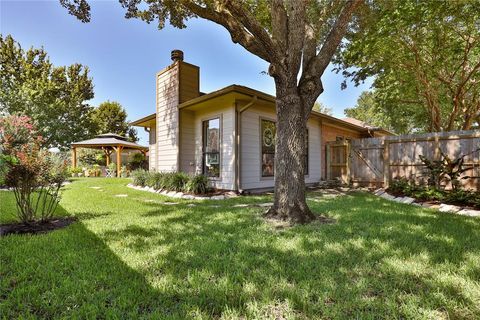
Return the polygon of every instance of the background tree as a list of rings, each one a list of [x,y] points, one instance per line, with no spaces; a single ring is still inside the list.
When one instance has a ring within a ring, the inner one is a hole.
[[[137,133],[135,129],[128,124],[127,119],[127,114],[125,110],[120,103],[113,101],[107,101],[102,103],[96,108],[92,111],[91,115],[94,125],[96,134],[113,133],[128,137],[129,141],[135,142],[138,141]]]
[[[333,111],[332,108],[326,106],[322,103],[318,101],[316,101],[313,106],[312,110],[314,111],[321,112],[321,113],[329,115],[333,115]]]
[[[90,137],[92,132],[91,119],[89,114],[92,108],[86,102],[94,97],[92,80],[88,75],[88,68],[78,64],[57,67],[52,64],[43,48],[37,49],[31,48],[25,51],[11,36],[4,37],[0,35],[0,114],[18,114],[27,115],[32,118],[33,123],[44,138],[43,147],[58,147],[62,149],[69,148],[70,143]]]
[[[234,43],[239,43],[248,51],[270,63],[268,73],[274,79],[276,90],[276,105],[277,129],[275,167],[275,187],[274,204],[268,211],[269,216],[304,223],[316,218],[307,205],[305,195],[305,142],[306,124],[315,101],[323,91],[321,77],[329,64],[348,28],[352,15],[363,0],[329,1],[286,1],[282,0],[260,1],[190,0],[172,1],[158,0],[154,1],[120,0],[121,5],[127,10],[126,18],[140,18],[149,23],[157,19],[159,28],[163,28],[167,20],[175,27],[184,28],[186,18],[199,17],[212,21],[226,28],[230,34]],[[85,22],[90,20],[90,8],[86,0],[59,0],[69,12]]]
[[[377,97],[377,93],[374,91],[363,91],[360,95],[355,106],[351,108],[346,108],[344,112],[346,116],[360,120],[370,125],[371,125],[383,128],[398,134],[406,134],[414,132],[419,123],[424,123],[425,119],[424,118],[418,119],[414,116],[416,111],[405,106],[402,108],[383,103],[382,99]]]
[[[480,122],[480,1],[474,0],[456,1],[452,0],[438,1],[427,1],[405,0],[400,1],[380,0],[371,5],[363,7],[360,23],[360,32],[351,33],[345,49],[337,60],[345,75],[358,83],[369,77],[374,76],[375,102],[384,106],[390,106],[391,110],[398,109],[414,118],[415,129],[419,131],[435,131],[468,130]]]

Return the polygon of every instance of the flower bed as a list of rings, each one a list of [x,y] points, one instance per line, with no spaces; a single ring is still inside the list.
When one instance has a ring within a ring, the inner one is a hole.
[[[222,200],[226,198],[237,196],[235,192],[225,192],[221,190],[216,190],[209,186],[209,182],[208,177],[201,175],[190,176],[182,172],[154,172],[143,170],[136,170],[132,172],[132,183],[127,186],[131,188],[157,193],[175,198],[179,198],[193,200],[203,200],[207,199],[216,200]]]
[[[393,191],[389,189],[386,190],[382,188],[375,191],[374,194],[385,199],[406,204],[409,204],[437,210],[441,212],[447,212],[462,215],[476,217],[480,217],[480,210],[476,210],[477,207],[468,206],[468,205],[451,204],[447,203],[437,200],[424,200],[416,198],[400,193],[396,190]]]

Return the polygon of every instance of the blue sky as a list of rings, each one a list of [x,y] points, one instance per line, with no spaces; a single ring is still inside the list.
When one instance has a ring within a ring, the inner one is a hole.
[[[124,18],[124,10],[117,1],[90,1],[92,18],[91,23],[85,24],[70,16],[57,0],[45,1],[10,1],[0,0],[0,32],[4,35],[11,34],[24,48],[43,46],[48,53],[52,62],[57,65],[80,63],[89,67],[95,88],[95,97],[90,103],[95,106],[106,100],[119,101],[127,110],[129,120],[134,120],[155,111],[155,73],[171,63],[170,55],[171,49],[180,49],[184,51],[185,61],[200,66],[200,84],[202,92],[209,92],[233,84],[245,85],[275,95],[273,79],[261,72],[267,70],[268,64],[248,52],[240,46],[232,43],[228,32],[220,26],[204,20],[196,19],[188,21],[186,29],[179,30],[169,26],[159,31],[155,23],[150,24],[137,20]],[[323,77],[325,91],[318,99],[332,109],[336,117],[344,117],[343,110],[354,105],[359,94],[368,88],[368,84],[357,88],[351,85],[345,90],[339,90],[343,77],[327,70]],[[147,144],[146,135],[140,127],[140,143]]]

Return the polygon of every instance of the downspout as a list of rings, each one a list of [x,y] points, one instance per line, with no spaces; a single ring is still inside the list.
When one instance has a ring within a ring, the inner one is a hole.
[[[236,176],[235,185],[235,190],[241,194],[242,190],[240,190],[241,182],[240,178],[241,172],[241,159],[240,155],[241,151],[241,117],[242,113],[248,109],[257,102],[258,98],[255,94],[250,102],[238,110],[236,102],[235,103],[235,113],[236,111],[235,124],[236,139],[235,148],[235,156],[236,154],[235,160],[236,164],[235,169],[235,178]]]

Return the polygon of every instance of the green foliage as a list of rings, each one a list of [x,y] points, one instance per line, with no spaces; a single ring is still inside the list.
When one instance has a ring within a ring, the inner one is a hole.
[[[139,186],[143,187],[147,185],[147,180],[149,177],[149,172],[145,170],[141,169],[139,169],[132,172],[131,175],[133,182],[133,184]]]
[[[180,192],[185,190],[185,187],[189,180],[189,176],[186,174],[182,172],[175,172],[173,173],[168,173],[165,178],[166,180],[165,185],[166,183],[166,189],[174,191]]]
[[[156,190],[160,190],[164,188],[164,178],[165,174],[161,172],[150,172],[146,171],[148,172],[145,184],[145,186],[151,187],[155,189]]]
[[[416,185],[414,181],[411,181],[405,178],[399,178],[392,181],[388,189],[388,192],[396,196],[408,196],[423,201],[440,201],[446,203],[464,206],[471,206],[480,208],[480,192],[476,192],[460,189],[446,190],[438,188],[433,185],[426,186]]]
[[[106,158],[104,152],[99,150],[86,148],[79,148],[77,152],[77,156],[79,164],[79,165],[84,166],[91,166],[96,164],[99,165],[105,165],[106,163]]]
[[[475,0],[455,1],[380,0],[367,3],[357,18],[357,27],[349,36],[341,53],[336,60],[338,70],[342,70],[345,76],[358,84],[370,77],[374,77],[373,86],[375,93],[373,97],[375,102],[373,108],[378,108],[381,114],[402,123],[399,132],[412,131],[444,131],[469,129],[480,123],[480,96],[476,93],[480,92],[480,31],[478,27],[480,19],[480,2]]]
[[[427,201],[440,201],[444,200],[445,194],[445,192],[434,187],[429,186],[424,188],[422,187],[418,188],[412,195],[416,198],[420,200]]]
[[[5,176],[7,172],[7,166],[6,162],[0,154],[0,188],[4,186],[5,184]],[[1,153],[1,149],[0,151]]]
[[[377,95],[375,91],[363,91],[359,97],[356,104],[353,108],[346,108],[344,112],[346,116],[360,120],[370,125],[383,128],[399,134],[406,134],[410,133],[415,129],[415,125],[413,122],[414,118],[412,116],[411,110],[403,108],[393,108],[389,105],[384,105]]]
[[[205,194],[210,190],[208,177],[201,175],[196,175],[192,177],[182,172],[163,172],[147,171],[142,169],[138,169],[132,172],[131,176],[133,180],[133,184],[144,187],[147,186],[155,189],[156,190],[164,190],[180,192],[190,192],[196,194]]]
[[[463,173],[471,169],[471,168],[464,166],[464,159],[469,155],[480,151],[480,148],[471,153],[463,155],[457,158],[453,159],[441,150],[440,149],[441,160],[431,160],[422,155],[418,156],[425,166],[427,172],[429,185],[439,189],[444,187],[443,182],[450,183],[454,191],[458,190],[461,186],[460,180],[471,178],[468,176],[462,176]]]
[[[397,179],[393,179],[389,187],[389,192],[393,193],[395,195],[402,195],[411,196],[417,189],[413,181],[411,181],[405,178],[401,178]]]
[[[186,191],[189,192],[196,194],[206,194],[209,190],[209,181],[207,176],[203,175],[196,175],[189,180],[186,185],[185,188]]]
[[[326,106],[322,103],[318,101],[316,101],[313,106],[312,110],[318,112],[329,115],[333,115],[333,111],[332,108]]]
[[[132,170],[143,169],[148,169],[148,162],[146,158],[143,153],[137,152],[130,154],[128,161],[127,166],[129,170],[134,171]]]
[[[130,126],[127,121],[127,114],[125,110],[120,103],[113,101],[107,101],[102,103],[96,108],[95,108],[91,114],[92,120],[94,124],[96,133],[99,134],[112,133],[128,137],[129,141],[135,142],[138,141],[136,129]]]
[[[444,198],[446,202],[454,204],[464,205],[468,205],[480,208],[480,192],[476,192],[459,189],[455,190],[451,190],[453,191],[446,193],[445,198]]]
[[[8,116],[0,119],[0,148],[2,152],[0,156],[5,165],[5,185],[13,190],[17,206],[17,217],[19,221],[26,224],[38,221],[46,221],[52,218],[60,199],[60,189],[67,176],[67,162],[61,156],[49,152],[41,148],[43,140],[38,134],[30,119],[24,116]]]
[[[0,114],[15,114],[28,115],[43,137],[42,147],[58,147],[63,150],[69,148],[72,142],[90,138],[93,132],[90,114],[91,108],[86,102],[94,97],[92,80],[88,74],[88,68],[78,64],[57,67],[52,64],[43,48],[23,50],[19,44],[9,35],[5,37],[0,35],[0,59],[1,63],[0,74]]]

